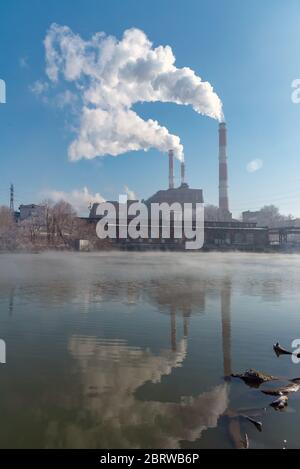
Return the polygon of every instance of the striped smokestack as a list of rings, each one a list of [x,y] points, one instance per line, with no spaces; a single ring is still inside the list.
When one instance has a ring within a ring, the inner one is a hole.
[[[229,211],[228,188],[228,182],[227,159],[227,132],[225,123],[220,123],[219,126],[219,208],[222,214],[226,215]]]
[[[169,150],[169,185],[169,189],[173,189],[174,187],[174,154],[173,150]]]

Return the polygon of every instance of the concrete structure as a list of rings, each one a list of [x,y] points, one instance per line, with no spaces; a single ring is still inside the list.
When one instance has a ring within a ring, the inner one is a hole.
[[[219,125],[219,209],[220,221],[206,221],[204,225],[205,237],[204,249],[218,249],[222,250],[231,249],[237,249],[252,250],[259,249],[263,250],[269,244],[268,237],[268,230],[265,228],[258,228],[255,223],[244,223],[233,220],[229,210],[228,191],[227,156],[226,147],[227,145],[226,126],[225,122]],[[202,189],[192,189],[185,181],[185,166],[183,162],[181,164],[181,186],[174,188],[174,155],[172,150],[168,151],[169,161],[169,189],[159,190],[147,200],[143,201],[149,208],[151,204],[160,204],[165,203],[170,206],[178,202],[181,206],[186,203],[192,204],[195,209],[195,204],[204,203],[203,193]],[[118,238],[120,227],[117,219],[117,239],[112,241],[112,244],[117,246],[122,249],[158,249],[162,250],[169,249],[184,250],[186,238],[178,239],[174,238],[174,226],[171,226],[171,235],[169,239],[164,239],[160,238],[156,239],[142,239]],[[89,220],[91,224],[95,223],[99,218],[97,211],[99,204],[94,204],[90,212],[90,216]],[[112,202],[115,206],[117,215],[119,212],[119,202]],[[135,201],[127,201],[128,205]],[[171,219],[171,224],[176,218]],[[130,217],[128,217],[128,224],[130,221]]]
[[[44,218],[45,216],[45,207],[40,205],[32,204],[28,204],[30,205],[20,205],[19,210],[20,214],[19,217],[19,221],[21,221],[34,217],[40,217]]]
[[[173,189],[174,187],[174,154],[173,150],[169,150],[169,154],[168,152],[169,158],[169,189]]]
[[[244,211],[242,214],[242,218],[243,222],[248,223],[258,223],[259,215],[260,215],[260,211]]]
[[[185,182],[185,163],[183,162],[181,162],[181,184],[182,186]]]
[[[231,221],[232,216],[229,210],[228,185],[228,180],[227,157],[227,132],[226,125],[224,122],[219,124],[219,202],[220,218],[224,221]]]
[[[296,224],[291,226],[290,224],[287,226],[272,228],[268,228],[269,236],[269,240],[271,245],[275,246],[279,246],[283,248],[290,248],[297,247],[297,251],[300,246],[300,226]]]
[[[224,251],[232,250],[249,251],[264,251],[269,245],[269,237],[267,228],[258,228],[254,225],[249,225],[238,222],[205,222],[204,227],[204,245],[202,250],[207,251],[213,250]],[[124,250],[158,250],[162,251],[171,250],[184,251],[186,238],[178,239],[173,236],[174,231],[171,225],[171,235],[169,239],[150,239],[130,239],[129,237],[125,239],[117,239],[112,243],[114,246]]]
[[[203,197],[203,193],[202,189],[190,189],[187,183],[182,183],[180,187],[164,190],[160,190],[157,192],[146,201],[146,204],[149,205],[153,203],[163,203],[165,202],[169,204],[178,203],[182,205],[185,203],[190,203],[194,204],[199,203],[204,203]]]
[[[269,242],[268,228],[257,227],[255,223],[244,223],[236,221],[231,221],[229,222],[205,222],[205,248],[212,249],[217,247],[222,250],[238,248],[242,250],[263,249],[268,246]]]
[[[92,248],[92,246],[89,240],[81,239],[79,239],[75,241],[75,249],[78,251],[85,252],[89,252]]]

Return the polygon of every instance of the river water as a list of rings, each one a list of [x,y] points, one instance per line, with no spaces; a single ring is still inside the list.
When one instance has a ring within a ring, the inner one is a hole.
[[[250,448],[300,448],[300,392],[291,396],[286,410],[278,412],[268,406],[273,398],[262,394],[260,389],[249,388],[240,380],[226,378],[232,373],[254,368],[280,377],[293,378],[300,376],[300,367],[287,356],[276,357],[271,346],[277,341],[289,349],[294,339],[300,338],[300,256],[271,254],[161,253],[98,253],[78,254],[45,253],[41,254],[5,254],[0,256],[0,338],[6,342],[6,364],[0,364],[0,448],[236,448],[248,436]],[[240,414],[250,415],[263,422],[263,431],[259,433],[253,425],[242,418]]]

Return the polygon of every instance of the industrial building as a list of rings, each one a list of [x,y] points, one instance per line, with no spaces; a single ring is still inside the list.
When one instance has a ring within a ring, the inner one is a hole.
[[[202,189],[191,189],[185,181],[185,163],[181,161],[181,185],[177,188],[174,187],[174,155],[172,149],[169,152],[169,188],[166,190],[160,190],[157,192],[146,201],[145,201],[147,205],[151,205],[153,203],[168,203],[170,206],[174,203],[180,203],[183,207],[183,204],[188,203],[195,204],[204,202],[203,197],[203,193]]]
[[[219,124],[219,221],[206,221],[204,228],[204,236],[205,238],[204,249],[248,249],[252,250],[257,249],[264,249],[268,244],[268,229],[257,227],[255,223],[246,223],[233,220],[229,205],[228,187],[227,146],[227,132],[226,125],[224,122]],[[181,162],[181,183],[179,187],[174,187],[174,154],[172,149],[168,152],[169,164],[169,181],[168,188],[159,190],[147,200],[143,201],[148,206],[154,203],[161,204],[166,202],[169,206],[177,202],[182,206],[186,203],[190,203],[194,206],[198,203],[204,203],[203,189],[199,188],[190,188],[185,179],[185,163]],[[174,237],[174,229],[169,239],[150,239],[131,239],[128,237],[125,239],[121,239],[117,236],[117,240],[112,240],[112,244],[122,249],[184,249],[186,238],[178,239]],[[97,214],[99,204],[93,204],[90,212],[89,223],[93,225],[101,218]],[[119,203],[115,201],[113,202],[118,214],[118,209]],[[135,201],[129,201],[126,203],[130,204]]]
[[[248,223],[256,223],[257,225],[260,214],[260,211],[248,211],[250,210],[242,212],[242,218],[243,222]]]
[[[19,210],[19,215],[18,217],[19,221],[23,221],[30,218],[37,218],[37,217],[44,221],[45,217],[45,211],[46,211],[44,206],[35,204],[30,204],[26,205],[20,205]]]

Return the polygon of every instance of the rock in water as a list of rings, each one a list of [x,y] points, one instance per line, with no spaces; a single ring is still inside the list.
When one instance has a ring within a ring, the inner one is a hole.
[[[287,395],[290,393],[298,392],[300,388],[300,385],[299,385],[295,383],[280,388],[267,390],[262,390],[261,392],[267,395],[274,396],[278,396]]]
[[[292,382],[296,384],[299,384],[300,386],[300,378],[294,378],[289,381]]]
[[[281,396],[270,404],[275,410],[283,410],[288,404],[288,397],[283,395]]]
[[[271,375],[267,375],[261,372],[251,369],[249,371],[248,369],[245,373],[237,374],[230,375],[234,378],[239,378],[243,380],[244,382],[250,386],[258,387],[263,383],[276,380],[279,379]]]

